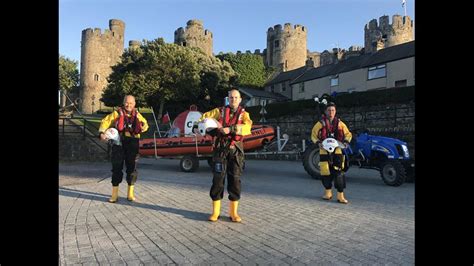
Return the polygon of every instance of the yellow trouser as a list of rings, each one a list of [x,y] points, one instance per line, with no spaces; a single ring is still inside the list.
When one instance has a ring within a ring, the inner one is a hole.
[[[322,176],[326,176],[330,175],[330,173],[329,164],[327,160],[320,160],[319,164],[320,168],[320,173]],[[322,149],[320,149],[320,158],[329,156],[328,152],[326,150]],[[336,154],[342,154],[342,152],[341,148],[336,148],[334,152]],[[343,155],[342,160],[342,165],[341,169],[335,169],[338,170],[342,170],[344,166],[344,161],[345,159]]]

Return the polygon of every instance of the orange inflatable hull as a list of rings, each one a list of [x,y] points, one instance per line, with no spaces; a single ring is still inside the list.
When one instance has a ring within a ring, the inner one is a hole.
[[[213,137],[208,135],[204,136],[196,135],[198,136],[183,137],[176,137],[156,138],[156,155],[162,157],[174,157],[191,154],[207,155],[211,156],[213,149]],[[271,142],[275,137],[275,131],[273,127],[265,125],[252,125],[251,135],[243,137],[244,149],[246,151],[251,151],[260,149],[267,143]],[[139,149],[140,156],[155,156],[155,151],[154,138],[140,140]],[[197,144],[196,141],[196,137],[197,137]]]

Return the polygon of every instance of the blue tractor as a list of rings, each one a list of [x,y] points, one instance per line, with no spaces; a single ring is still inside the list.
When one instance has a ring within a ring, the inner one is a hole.
[[[366,133],[362,133],[355,137],[350,146],[343,150],[345,157],[345,164],[344,171],[347,172],[348,168],[355,165],[361,168],[372,169],[380,171],[382,179],[387,185],[394,186],[399,186],[406,181],[414,181],[414,169],[415,165],[414,160],[410,158],[409,152],[407,147],[407,143],[393,138],[370,135]],[[319,158],[319,147],[315,145],[311,145],[305,152],[303,158],[303,164],[306,171],[314,178],[320,179]]]
[[[358,134],[354,134],[351,143],[343,152],[345,156],[345,165],[344,170],[346,173],[350,166],[356,165],[361,168],[372,169],[380,171],[382,179],[385,184],[392,186],[401,186],[405,181],[409,182],[413,182],[415,177],[415,165],[414,160],[410,157],[408,147],[406,142],[393,138],[370,135],[365,132]],[[313,145],[311,141],[307,141],[310,145],[305,151],[303,158],[303,165],[308,174],[317,179],[320,179],[319,158],[319,146]]]

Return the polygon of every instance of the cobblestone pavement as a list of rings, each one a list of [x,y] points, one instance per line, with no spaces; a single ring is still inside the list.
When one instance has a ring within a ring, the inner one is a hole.
[[[177,160],[142,158],[138,166],[139,178],[134,191],[139,202],[126,201],[126,180],[120,184],[119,202],[112,204],[107,202],[111,192],[109,163],[60,163],[59,168],[59,248],[61,265],[78,264],[147,265],[168,264],[271,265],[357,264],[414,264],[414,183],[406,183],[399,187],[391,187],[384,184],[377,171],[352,168],[347,174],[347,188],[345,194],[350,203],[346,205],[337,203],[334,196],[330,202],[321,199],[323,188],[321,181],[312,179],[304,170],[301,162],[247,160],[242,180],[242,196],[239,207],[242,223],[232,223],[228,216],[228,201],[226,192],[222,204],[221,219],[215,223],[208,222],[207,218],[211,212],[211,201],[209,191],[212,179],[206,161],[201,161],[201,166],[196,173],[181,173]]]

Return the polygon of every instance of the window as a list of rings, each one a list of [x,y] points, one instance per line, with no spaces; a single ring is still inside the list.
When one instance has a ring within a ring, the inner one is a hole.
[[[304,82],[302,82],[301,84],[300,82],[299,92],[302,93],[306,90],[305,89]]]
[[[186,42],[182,42],[182,44],[185,48],[186,46]]]
[[[286,91],[286,83],[283,87],[282,85],[282,92]]]
[[[275,48],[279,47],[279,40],[275,40],[274,46]]]
[[[99,75],[97,74],[94,75],[94,80],[97,81],[99,81]]]
[[[406,87],[407,85],[407,80],[405,79],[406,80],[401,80],[395,81],[395,87]]]
[[[368,68],[368,80],[379,78],[386,77],[386,64],[382,65],[371,67]]]
[[[338,85],[339,78],[338,75],[334,75],[336,76],[332,76],[330,81],[330,85],[331,87],[335,86],[339,86]]]
[[[274,85],[272,85],[271,87],[271,91],[273,94],[274,90]]]

